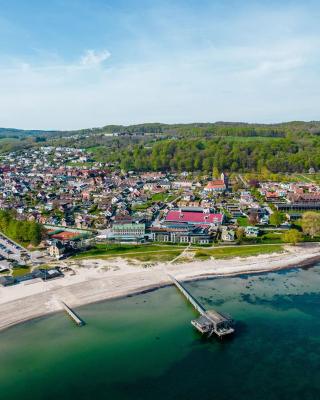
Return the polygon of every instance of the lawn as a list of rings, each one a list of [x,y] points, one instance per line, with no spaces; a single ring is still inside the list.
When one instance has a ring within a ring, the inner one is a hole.
[[[73,256],[74,259],[91,258],[109,258],[120,257],[128,259],[137,260],[144,262],[167,262],[172,260],[183,252],[183,247],[178,248],[173,246],[164,245],[162,246],[150,244],[151,245],[144,245],[98,244],[94,248],[82,253]],[[261,244],[248,246],[244,245],[228,247],[195,249],[195,258],[204,260],[213,257],[218,259],[222,259],[236,257],[245,257],[282,251],[283,250],[283,246],[279,244],[265,245]]]
[[[136,211],[144,210],[150,207],[155,203],[160,202],[164,202],[168,203],[172,201],[176,198],[176,196],[168,194],[169,193],[154,193],[148,201],[142,204],[137,204],[132,207],[133,210]]]
[[[237,219],[238,225],[242,227],[246,227],[246,226],[250,225],[247,217],[238,217]]]
[[[201,259],[208,259],[211,257],[218,259],[223,259],[237,257],[243,257],[254,256],[262,254],[267,254],[275,252],[283,251],[283,246],[276,244],[274,245],[268,245],[246,246],[230,247],[211,249],[202,249],[196,251],[195,257]]]
[[[12,276],[15,277],[19,277],[28,274],[30,272],[30,268],[28,267],[20,266],[12,269]]]
[[[122,257],[132,259],[136,259],[140,261],[169,261],[174,258],[178,256],[183,250],[183,248],[174,248],[171,246],[147,245],[104,244],[97,244],[94,248],[79,254],[72,257],[76,259],[87,258],[99,258]]]
[[[270,243],[270,244],[274,243],[278,243],[282,242],[282,236],[283,232],[275,233],[277,232],[268,232],[270,233],[266,233],[261,236],[261,239],[264,244]]]

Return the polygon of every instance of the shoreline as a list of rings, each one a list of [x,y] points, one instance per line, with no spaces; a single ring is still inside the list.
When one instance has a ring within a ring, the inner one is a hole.
[[[224,260],[195,261],[181,264],[158,264],[149,268],[143,268],[140,263],[136,265],[129,264],[125,259],[106,260],[92,259],[79,261],[76,276],[68,276],[48,282],[39,282],[0,288],[0,332],[17,325],[62,311],[59,300],[64,300],[72,309],[89,304],[129,297],[149,292],[173,284],[165,273],[169,272],[179,280],[188,281],[193,281],[252,274],[272,272],[295,268],[311,267],[320,261],[320,244],[288,247],[285,253],[274,253],[244,258],[235,258]]]

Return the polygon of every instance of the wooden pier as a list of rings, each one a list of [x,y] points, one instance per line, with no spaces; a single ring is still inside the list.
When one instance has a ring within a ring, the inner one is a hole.
[[[62,307],[71,318],[78,326],[82,326],[86,324],[67,304],[62,301],[60,301],[60,303]]]
[[[210,337],[213,333],[221,338],[228,335],[234,333],[233,322],[231,317],[218,312],[214,310],[206,310],[192,295],[182,284],[171,275],[168,275],[172,281],[179,290],[200,314],[199,318],[190,322],[197,330],[203,334],[206,334]]]

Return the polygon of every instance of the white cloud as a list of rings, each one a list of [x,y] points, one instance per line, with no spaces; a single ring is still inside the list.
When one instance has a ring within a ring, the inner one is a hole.
[[[280,43],[274,54],[271,47],[260,52],[255,48],[240,49],[236,47],[227,49],[204,49],[176,57],[172,57],[147,63],[133,63],[118,67],[84,68],[82,64],[59,64],[58,66],[26,67],[21,64],[20,68],[0,71],[0,126],[9,126],[23,128],[56,129],[72,129],[105,125],[111,123],[132,123],[158,121],[163,122],[178,122],[232,120],[271,122],[292,119],[317,119],[320,96],[320,79],[313,74],[305,74],[305,65],[308,61],[309,53],[303,52],[303,63],[297,56],[296,50],[283,52],[289,48],[288,43],[284,42],[282,53]]]
[[[163,41],[143,36],[123,48],[117,48],[117,54],[124,57],[122,62],[116,59],[117,67],[111,62],[103,63],[111,56],[108,51],[87,50],[77,63],[68,63],[57,57],[47,58],[47,62],[35,65],[18,59],[15,66],[0,68],[0,126],[45,129],[73,129],[105,125],[111,123],[168,122],[217,121],[215,120],[273,122],[294,119],[319,119],[320,85],[319,63],[320,55],[320,41],[318,33],[294,32],[294,24],[301,19],[299,14],[296,18],[290,17],[292,28],[288,35],[282,28],[288,26],[284,14],[276,24],[266,15],[267,25],[252,17],[246,15],[241,26],[237,28],[230,24],[229,38],[225,31],[210,33],[209,27],[203,26],[203,32],[208,32],[208,40],[192,46],[179,29],[174,31],[175,35],[171,35],[171,29],[163,29],[169,38],[178,36],[177,45],[160,47]],[[258,36],[246,31],[248,20],[254,20],[257,27],[261,26]],[[221,39],[224,34],[225,40],[215,40],[215,34]],[[240,34],[234,34],[233,29]]]
[[[91,49],[86,51],[84,55],[82,56],[80,61],[81,65],[86,66],[92,66],[99,65],[109,58],[110,58],[111,54],[108,50],[96,51]]]

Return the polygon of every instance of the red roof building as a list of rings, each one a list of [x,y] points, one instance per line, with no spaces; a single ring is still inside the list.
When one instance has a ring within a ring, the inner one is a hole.
[[[224,180],[220,179],[216,180],[215,180],[208,182],[207,186],[203,189],[206,191],[212,192],[222,192],[226,190],[226,185]]]
[[[175,222],[180,223],[182,222],[190,224],[201,225],[219,225],[223,223],[224,215],[220,213],[200,212],[189,211],[177,210],[172,210],[168,212],[165,221],[168,222]]]

